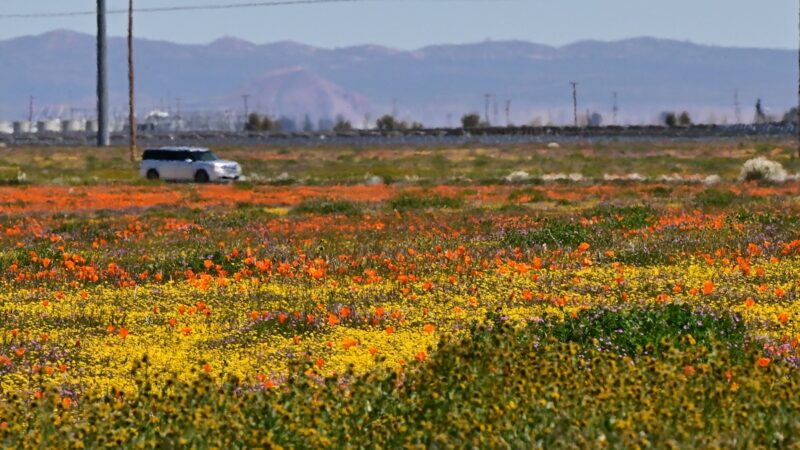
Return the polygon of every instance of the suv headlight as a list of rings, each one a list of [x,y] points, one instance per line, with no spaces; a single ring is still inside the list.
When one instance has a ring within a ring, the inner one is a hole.
[[[236,172],[240,170],[240,168],[238,164],[226,164],[222,165],[215,165],[214,168],[216,172],[226,173],[229,172]]]

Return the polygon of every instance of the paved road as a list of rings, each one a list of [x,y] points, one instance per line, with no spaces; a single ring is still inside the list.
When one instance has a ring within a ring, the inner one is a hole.
[[[639,127],[609,127],[595,128],[545,127],[493,128],[470,132],[459,129],[437,129],[402,132],[357,131],[345,133],[264,133],[203,131],[155,134],[142,132],[139,137],[141,146],[184,145],[217,146],[222,145],[231,146],[264,145],[284,147],[299,146],[412,146],[510,145],[514,144],[587,141],[631,141],[671,139],[676,140],[707,140],[754,137],[789,138],[796,135],[796,126],[781,124],[752,125],[698,126],[689,128]],[[0,144],[7,146],[85,146],[94,144],[94,136],[86,133],[51,133],[46,134],[12,135],[0,134]],[[127,141],[127,134],[113,134],[111,144],[124,145]]]

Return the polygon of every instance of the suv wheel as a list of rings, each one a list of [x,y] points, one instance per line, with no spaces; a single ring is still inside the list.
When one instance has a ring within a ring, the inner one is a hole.
[[[206,183],[210,181],[210,178],[208,174],[205,170],[201,170],[197,172],[196,173],[194,178],[195,182],[202,183]]]
[[[149,169],[146,174],[146,178],[149,180],[158,180],[160,177],[158,171],[154,169]]]

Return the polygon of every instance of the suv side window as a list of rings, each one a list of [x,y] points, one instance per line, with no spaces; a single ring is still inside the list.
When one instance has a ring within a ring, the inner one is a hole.
[[[181,161],[185,158],[181,155],[185,152],[175,151],[162,151],[163,155],[163,160],[168,161]]]

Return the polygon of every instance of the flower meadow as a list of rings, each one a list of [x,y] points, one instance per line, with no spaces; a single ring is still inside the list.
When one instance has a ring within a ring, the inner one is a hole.
[[[125,448],[384,447],[439,448],[792,447],[800,437],[798,346],[800,339],[800,215],[798,186],[745,184],[715,186],[612,183],[588,186],[565,183],[545,186],[335,187],[282,186],[247,188],[224,186],[4,187],[0,230],[0,443],[7,448]]]

